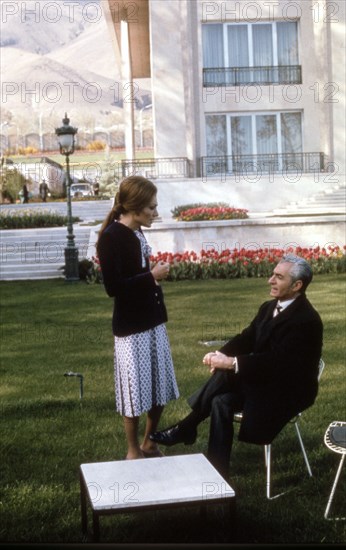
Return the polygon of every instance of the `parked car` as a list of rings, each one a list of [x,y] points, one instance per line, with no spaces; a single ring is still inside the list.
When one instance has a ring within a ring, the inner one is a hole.
[[[80,197],[87,197],[94,196],[93,186],[91,184],[83,183],[75,183],[71,184],[71,197],[77,198]]]

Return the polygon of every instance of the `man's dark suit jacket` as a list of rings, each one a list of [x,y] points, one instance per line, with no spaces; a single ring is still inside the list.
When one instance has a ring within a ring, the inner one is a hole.
[[[269,444],[290,419],[313,404],[318,392],[318,366],[322,351],[323,326],[319,315],[309,302],[305,295],[301,295],[277,316],[273,318],[273,313],[277,300],[272,300],[263,304],[252,322],[244,331],[227,342],[220,350],[225,355],[238,357],[239,373],[228,372],[227,383],[222,389],[222,379],[225,380],[225,371],[215,371],[206,384],[189,399],[190,406],[195,409],[203,392],[214,391],[219,379],[221,384],[219,393],[231,392],[233,383],[243,392],[244,398],[243,418],[240,427],[238,438],[242,441],[261,444]]]
[[[167,321],[167,315],[161,287],[157,285],[153,276],[150,271],[149,261],[147,259],[145,267],[142,267],[142,258],[140,241],[133,231],[122,223],[112,222],[102,234],[98,244],[98,255],[100,262],[104,285],[107,293],[110,297],[114,297],[114,304],[112,324],[113,334],[119,336],[125,336],[150,329]]]

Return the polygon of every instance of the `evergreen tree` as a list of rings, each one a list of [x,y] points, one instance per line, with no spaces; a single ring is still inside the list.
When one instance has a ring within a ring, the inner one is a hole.
[[[99,181],[100,188],[99,193],[103,198],[114,198],[119,186],[119,177],[120,163],[113,158],[110,154],[108,145],[105,152],[105,160],[101,164],[101,175]]]

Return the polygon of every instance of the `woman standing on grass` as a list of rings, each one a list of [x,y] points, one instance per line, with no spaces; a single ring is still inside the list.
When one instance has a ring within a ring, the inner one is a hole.
[[[149,434],[156,430],[165,404],[179,396],[165,323],[168,318],[159,281],[167,277],[169,270],[169,263],[160,262],[151,268],[149,260],[151,251],[140,226],[149,227],[158,215],[157,208],[157,189],[151,181],[139,176],[132,176],[122,180],[111,211],[103,223],[98,237],[97,250],[102,272],[103,280],[107,294],[114,299],[114,305],[112,326],[115,339],[114,356],[116,408],[123,417],[128,448],[126,458],[133,459],[162,455],[156,444],[149,439]],[[148,413],[143,441],[140,446],[138,434],[139,419],[143,413]]]

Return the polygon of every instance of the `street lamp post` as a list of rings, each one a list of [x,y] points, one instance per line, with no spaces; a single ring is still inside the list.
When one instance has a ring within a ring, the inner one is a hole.
[[[65,113],[62,127],[55,129],[55,133],[57,134],[61,154],[65,155],[66,161],[66,175],[67,183],[66,187],[67,195],[67,245],[65,249],[65,280],[68,282],[79,281],[78,250],[75,245],[75,238],[73,233],[72,212],[70,187],[71,185],[69,160],[69,156],[74,153],[74,147],[75,143],[74,138],[78,130],[69,125],[70,120]]]

